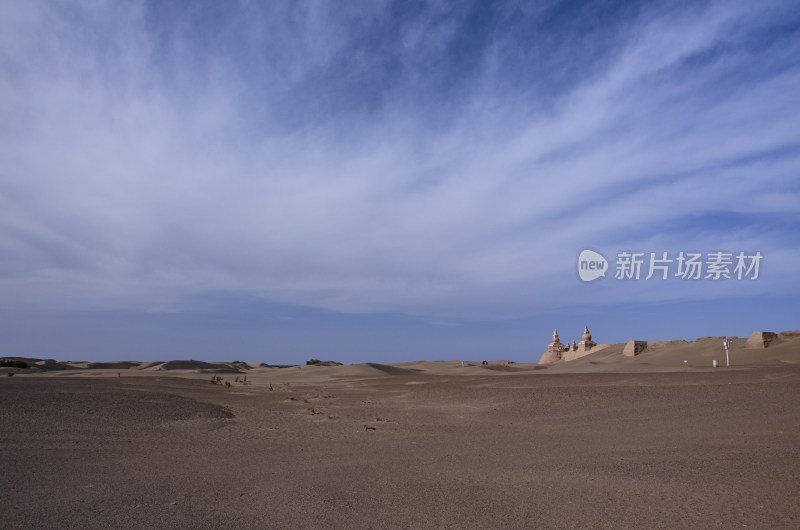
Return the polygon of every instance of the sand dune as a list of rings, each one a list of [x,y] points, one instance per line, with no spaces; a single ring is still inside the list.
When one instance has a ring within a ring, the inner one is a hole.
[[[503,372],[512,372],[516,373],[521,372],[527,372],[529,371],[546,369],[546,367],[541,365],[529,365],[505,364],[507,365],[499,364],[490,364],[486,366],[481,366],[481,369],[486,370],[498,371]]]
[[[550,371],[563,373],[568,372],[593,372],[658,371],[688,369],[713,369],[713,361],[716,360],[719,366],[726,366],[726,357],[722,337],[705,337],[694,341],[685,341],[677,340],[648,342],[645,350],[634,357],[626,357],[621,354],[624,344],[612,344],[599,351],[572,361],[555,363],[547,366]],[[800,362],[800,335],[787,333],[766,348],[749,348],[745,338],[735,338],[731,341],[728,356],[732,367],[756,366],[780,362],[793,363]]]
[[[379,372],[389,375],[411,375],[420,370],[409,369],[397,367],[397,366],[381,364],[373,363],[366,363],[366,366],[373,368]]]
[[[715,359],[719,365],[725,365],[727,361],[723,344],[724,337],[701,337],[694,341],[676,340],[647,341],[646,349],[632,358],[621,354],[626,343],[606,344],[599,345],[592,353],[571,361],[561,361],[547,365],[550,371],[561,373],[570,372],[657,371],[684,369],[702,369],[711,368]],[[794,363],[800,361],[800,332],[791,331],[779,333],[767,348],[753,348],[748,338],[730,337],[729,359],[732,366],[755,366],[780,362]]]
[[[141,363],[133,361],[120,361],[116,362],[92,362],[87,364],[86,369],[108,369],[125,370],[129,369],[140,368]]]
[[[157,367],[158,370],[211,370],[217,367],[214,364],[206,362],[190,360],[175,360],[166,362]]]
[[[165,363],[163,362],[165,361],[156,361],[152,362],[140,363],[139,369],[145,370],[149,370],[156,369]]]

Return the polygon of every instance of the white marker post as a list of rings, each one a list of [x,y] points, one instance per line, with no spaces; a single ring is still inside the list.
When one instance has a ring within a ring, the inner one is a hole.
[[[729,342],[727,336],[723,342],[726,354],[726,364],[728,368],[730,366],[729,357]]]

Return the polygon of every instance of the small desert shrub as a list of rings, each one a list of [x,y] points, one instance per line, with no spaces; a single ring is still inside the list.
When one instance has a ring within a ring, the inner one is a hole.
[[[239,378],[237,375],[234,382],[239,382]]]
[[[9,372],[7,373],[8,377],[10,377],[14,376],[14,373],[13,372]]]
[[[272,385],[273,384],[269,384],[269,388],[268,386],[269,391],[274,391],[274,389]]]
[[[225,381],[225,383],[226,387],[230,388],[231,386],[231,385],[230,381]]]

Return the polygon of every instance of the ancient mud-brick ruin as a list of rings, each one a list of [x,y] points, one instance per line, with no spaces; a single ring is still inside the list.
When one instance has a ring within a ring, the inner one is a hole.
[[[571,347],[568,341],[566,346],[560,342],[557,330],[554,330],[553,338],[553,342],[547,346],[547,351],[542,356],[539,363],[543,364],[552,363],[563,360],[572,360],[581,357],[589,352],[598,345],[594,342],[587,326],[585,326],[581,342],[577,343],[573,340]]]
[[[750,348],[758,348],[760,349],[769,347],[772,342],[776,340],[777,334],[773,332],[756,331],[752,333],[746,342],[745,347]]]
[[[625,356],[633,357],[639,354],[644,351],[647,347],[647,341],[640,341],[632,340],[625,344],[622,354]]]
[[[585,326],[584,332],[582,336],[582,341],[578,343],[576,348],[574,341],[573,342],[573,351],[583,351],[588,352],[593,348],[597,346],[596,342],[592,341],[592,337],[588,329],[588,326]]]

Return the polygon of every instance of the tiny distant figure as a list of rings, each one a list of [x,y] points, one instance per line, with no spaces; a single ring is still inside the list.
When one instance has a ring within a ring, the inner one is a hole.
[[[482,365],[486,366],[487,364],[488,366],[488,362],[485,360],[483,360],[482,363]]]

